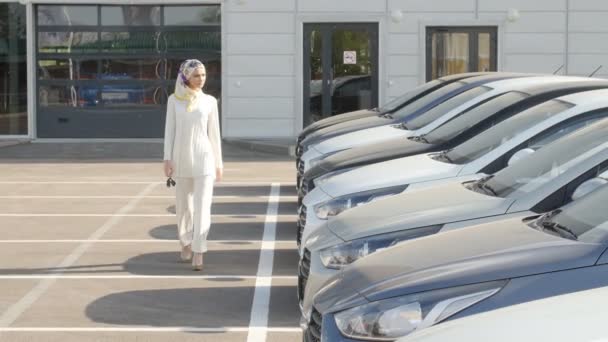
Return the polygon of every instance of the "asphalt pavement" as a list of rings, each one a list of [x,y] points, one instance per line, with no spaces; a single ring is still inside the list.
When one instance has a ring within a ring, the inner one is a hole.
[[[0,148],[0,341],[301,341],[296,290],[298,257],[295,243],[296,195],[294,187],[294,162],[291,158],[240,149],[229,145],[225,146],[225,178],[215,187],[209,247],[203,272],[192,271],[190,265],[179,260],[179,245],[175,223],[174,188],[166,189],[160,160],[162,145],[157,143],[37,143]]]

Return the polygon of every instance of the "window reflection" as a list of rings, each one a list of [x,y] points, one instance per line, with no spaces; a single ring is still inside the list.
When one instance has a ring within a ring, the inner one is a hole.
[[[26,21],[25,6],[15,3],[0,3],[0,135],[24,135],[28,133],[27,103],[27,78],[26,55]]]
[[[61,6],[55,5],[39,5],[37,13],[38,13],[37,19],[40,26],[94,26],[98,24],[97,10],[97,6],[78,5],[74,6],[74,5]]]
[[[115,53],[146,52],[155,53],[160,51],[161,47],[159,38],[161,34],[154,32],[101,32],[101,40],[100,44],[102,52]]]
[[[432,37],[432,77],[433,79],[448,75],[467,72],[469,71],[469,33],[434,33]]]
[[[221,51],[221,32],[189,31],[178,31],[176,32],[166,32],[164,40],[166,43],[168,53],[169,52],[190,51],[194,50],[201,51]]]
[[[86,80],[95,79],[97,76],[97,60],[85,60],[63,59],[47,59],[47,60],[38,60],[38,75],[40,80],[51,80],[55,79],[60,80]]]
[[[115,78],[122,79],[130,79],[151,80],[160,79],[161,77],[162,61],[155,59],[107,59],[102,61],[102,79],[111,79]]]
[[[97,32],[40,32],[38,35],[38,49],[40,53],[73,53],[98,52],[98,36]]]
[[[166,6],[164,9],[164,25],[171,25],[180,26],[189,25],[197,26],[204,25],[219,25],[221,12],[220,7],[215,5],[211,6]]]
[[[310,120],[315,121],[320,120],[323,115],[323,107],[322,109],[323,102],[322,89],[323,91],[322,59],[321,60],[322,52],[322,32],[318,30],[312,30],[310,34],[310,63],[309,106]]]
[[[156,26],[160,25],[160,6],[101,6],[101,15],[102,25],[109,26]]]
[[[129,84],[107,84],[102,86],[101,93],[101,102],[106,107],[123,107],[149,105],[155,106],[166,103],[166,93],[164,87],[156,86],[146,86],[136,83],[131,83]]]
[[[163,114],[168,94],[167,90],[173,86],[180,63],[187,58],[199,58],[207,67],[207,79],[205,92],[219,98],[221,94],[221,54],[220,5],[182,6],[142,5],[79,5],[75,6],[57,5],[36,5],[38,57],[37,61],[39,114],[45,124],[38,127],[38,136],[57,136],[57,129],[70,131],[70,135],[80,136],[84,130],[92,131],[100,137],[105,136],[107,125],[120,128],[123,121],[102,123],[98,131],[93,128],[76,126],[75,121],[65,121],[60,128],[54,118],[58,113],[84,116],[93,113],[116,113],[110,117],[115,119],[124,116],[128,122],[148,120],[152,114],[155,120]],[[126,127],[118,129],[128,133],[143,130],[142,137],[162,133],[160,121],[148,122],[138,127]],[[196,30],[183,25],[199,26]],[[84,29],[75,25],[88,25]]]
[[[99,104],[98,97],[98,91],[96,86],[92,85],[75,86],[71,85],[66,86],[62,85],[51,85],[47,86],[40,86],[39,91],[39,105],[42,107],[75,107],[94,107]]]
[[[478,71],[485,72],[490,71],[491,67],[491,37],[489,33],[479,33],[478,36],[479,51],[478,54]]]

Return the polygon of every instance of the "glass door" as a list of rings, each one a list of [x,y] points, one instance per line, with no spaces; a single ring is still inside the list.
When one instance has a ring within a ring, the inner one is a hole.
[[[378,100],[378,25],[367,23],[332,23],[314,24],[304,24],[304,122],[305,126],[320,119],[334,115],[377,106]]]

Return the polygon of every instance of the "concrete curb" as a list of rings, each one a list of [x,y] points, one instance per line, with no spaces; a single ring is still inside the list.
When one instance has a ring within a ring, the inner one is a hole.
[[[0,148],[13,146],[23,144],[31,143],[31,140],[0,140]]]
[[[224,142],[243,149],[260,152],[292,156],[295,156],[295,145],[292,145],[285,141],[266,141],[246,140],[242,140],[224,139]]]

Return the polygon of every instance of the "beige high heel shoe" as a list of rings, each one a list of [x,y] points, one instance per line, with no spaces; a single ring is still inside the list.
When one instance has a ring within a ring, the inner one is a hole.
[[[182,246],[182,249],[180,255],[180,259],[185,262],[185,261],[189,261],[192,257],[192,252],[191,245],[186,245],[188,246]]]
[[[203,253],[194,253],[193,256],[192,260],[192,264],[193,270],[197,271],[201,271],[203,267]]]

